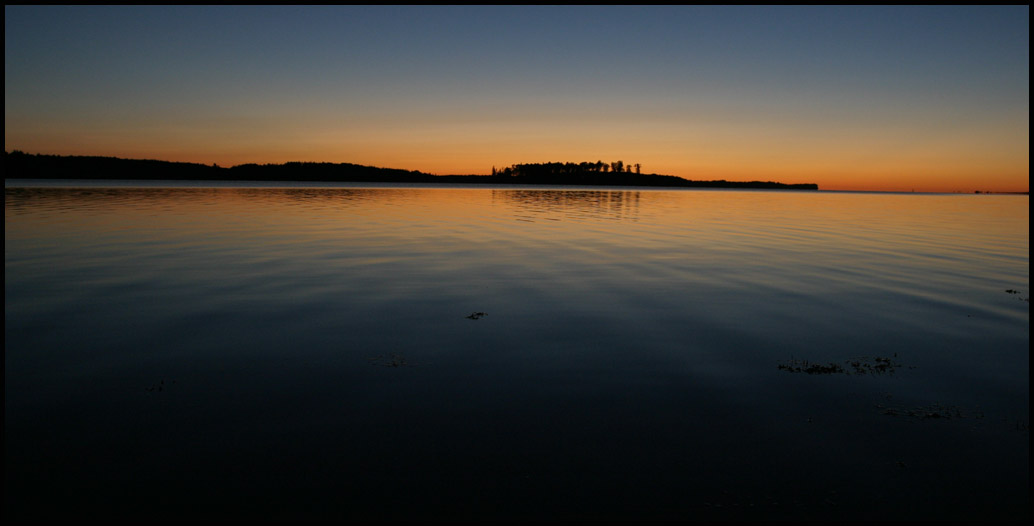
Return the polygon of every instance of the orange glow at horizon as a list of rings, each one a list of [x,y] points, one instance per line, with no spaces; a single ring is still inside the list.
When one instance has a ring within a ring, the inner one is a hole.
[[[640,163],[642,172],[670,175],[692,180],[771,181],[786,183],[814,183],[827,190],[955,192],[1029,192],[1029,133],[1017,133],[1018,120],[962,134],[954,130],[939,131],[910,125],[886,132],[858,119],[853,126],[824,130],[815,120],[773,119],[763,125],[714,115],[692,126],[673,121],[582,123],[578,121],[558,124],[551,121],[438,123],[431,119],[406,122],[367,120],[346,128],[308,114],[295,119],[248,120],[242,124],[214,117],[211,122],[178,124],[171,117],[161,125],[139,122],[129,127],[100,127],[93,122],[59,126],[40,121],[32,122],[9,115],[5,149],[56,155],[94,155],[233,166],[246,163],[332,162],[411,170],[440,175],[490,174],[491,170],[521,163],[622,161],[627,165]]]
[[[477,121],[441,123],[431,119],[361,121],[343,129],[338,123],[306,114],[294,119],[248,119],[242,123],[220,117],[204,122],[182,123],[171,117],[160,124],[137,122],[130,126],[100,126],[95,122],[52,123],[25,120],[9,114],[5,149],[56,155],[94,155],[233,166],[246,163],[330,162],[412,170],[439,175],[489,174],[491,170],[521,163],[602,161],[641,165],[641,171],[698,180],[771,181],[786,183],[814,183],[827,190],[958,192],[1021,192],[1029,190],[1029,133],[1018,133],[1015,119],[964,134],[954,130],[936,130],[910,124],[895,130],[881,130],[861,119],[846,128],[824,129],[817,120],[782,115],[760,124],[735,114],[711,115],[689,126],[677,120],[623,121],[584,123],[576,119],[567,123],[540,119],[512,122]]]
[[[657,152],[627,150],[621,153],[608,155],[588,148],[571,148],[567,155],[561,147],[507,151],[441,151],[431,147],[411,149],[408,155],[367,148],[363,151],[327,145],[320,149],[270,145],[257,151],[250,146],[229,148],[198,144],[177,147],[167,143],[157,147],[144,144],[126,144],[118,148],[104,148],[94,144],[83,144],[67,148],[9,148],[31,153],[59,155],[92,155],[211,164],[227,167],[250,163],[320,162],[345,163],[419,171],[439,175],[488,175],[493,167],[500,169],[518,163],[604,161],[622,160],[626,165],[640,163],[642,172],[676,176],[692,180],[771,181],[791,184],[814,183],[824,190],[954,192],[990,191],[995,192],[1029,192],[1029,158],[1010,161],[1003,157],[974,161],[961,158],[924,159],[919,156],[898,156],[894,158],[868,158],[858,155],[845,161],[829,156],[798,159],[788,154],[781,156],[774,153],[736,156],[734,152],[721,152],[709,155],[702,152],[692,152],[683,159],[666,159]]]
[[[519,163],[618,161],[641,165],[641,171],[696,180],[769,181],[814,184],[832,190],[955,192],[1020,192],[1029,190],[1029,6],[718,7],[664,6],[395,6],[253,7],[8,6],[6,13],[5,150],[58,155],[84,155],[230,165],[299,162],[349,163],[438,174],[482,174]]]

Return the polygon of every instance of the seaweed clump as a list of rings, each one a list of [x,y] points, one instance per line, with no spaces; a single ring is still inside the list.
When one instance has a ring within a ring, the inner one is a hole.
[[[835,363],[821,364],[817,364],[810,363],[806,360],[797,360],[791,359],[789,364],[779,364],[778,369],[794,373],[817,374],[833,374],[846,373],[843,367]]]
[[[896,361],[897,355],[896,353],[891,357],[862,357],[845,361],[843,365],[831,362],[826,364],[812,363],[807,360],[791,358],[788,363],[779,364],[778,369],[793,373],[818,374],[830,374],[881,375],[886,374],[891,375],[903,365]]]
[[[868,374],[872,375],[881,374],[893,374],[896,368],[902,365],[894,362],[890,357],[872,357],[871,361],[865,358],[854,360],[848,362],[856,374]]]
[[[1009,294],[1016,295],[1018,295],[1022,293],[1018,290],[1012,289],[1006,289],[1005,292]],[[1021,296],[1018,299],[1029,303],[1029,297],[1025,298]]]

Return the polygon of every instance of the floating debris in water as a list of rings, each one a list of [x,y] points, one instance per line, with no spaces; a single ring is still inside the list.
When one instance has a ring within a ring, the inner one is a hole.
[[[854,369],[855,374],[868,374],[872,375],[881,374],[893,374],[896,368],[901,367],[901,363],[895,363],[892,358],[884,357],[872,357],[871,361],[867,358],[863,357],[862,359],[855,360],[851,360],[847,363]],[[896,354],[893,356],[896,358]]]
[[[369,359],[373,365],[388,367],[400,367],[413,365],[404,357],[398,354],[392,353],[387,355],[380,355]]]
[[[1022,293],[1018,290],[1012,289],[1006,289],[1005,292],[1009,294],[1018,295]],[[1020,297],[1017,299],[1024,301],[1029,302],[1029,297],[1025,298],[1024,297]]]
[[[478,311],[480,312],[475,312],[465,317],[468,319],[477,320],[485,316],[487,316],[487,313]]]
[[[895,370],[903,365],[894,361],[897,356],[896,352],[893,357],[862,357],[844,362],[845,366],[831,362],[826,364],[812,363],[807,360],[790,359],[788,363],[778,365],[778,369],[794,373],[817,374],[852,374],[861,375],[894,374]]]
[[[791,372],[800,372],[808,374],[828,374],[847,373],[840,365],[832,363],[826,364],[814,364],[810,363],[806,360],[797,360],[791,359],[789,364],[780,364],[777,368]]]

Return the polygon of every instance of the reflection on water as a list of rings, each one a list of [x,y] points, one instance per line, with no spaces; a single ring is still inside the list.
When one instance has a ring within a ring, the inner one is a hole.
[[[508,200],[513,201],[522,214],[518,220],[525,221],[533,221],[537,218],[557,221],[567,217],[612,218],[622,220],[635,221],[640,197],[640,191],[598,190],[551,190],[547,189],[517,190],[492,190],[493,199]]]
[[[319,518],[973,519],[1026,517],[1029,513],[1029,214],[1028,197],[665,190],[534,189],[457,187],[22,187],[5,189],[5,513],[12,517]]]

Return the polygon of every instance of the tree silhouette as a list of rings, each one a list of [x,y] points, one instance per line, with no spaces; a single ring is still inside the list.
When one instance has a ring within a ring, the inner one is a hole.
[[[502,169],[492,166],[492,176],[476,175],[433,175],[421,172],[339,163],[291,162],[283,164],[243,164],[227,168],[206,164],[100,157],[29,154],[16,150],[3,155],[5,178],[46,179],[59,179],[192,180],[373,182],[398,183],[437,183],[556,184],[718,188],[755,188],[817,190],[815,183],[791,184],[768,182],[693,181],[670,175],[641,174],[641,164],[625,166],[623,162],[556,162],[512,165]]]

